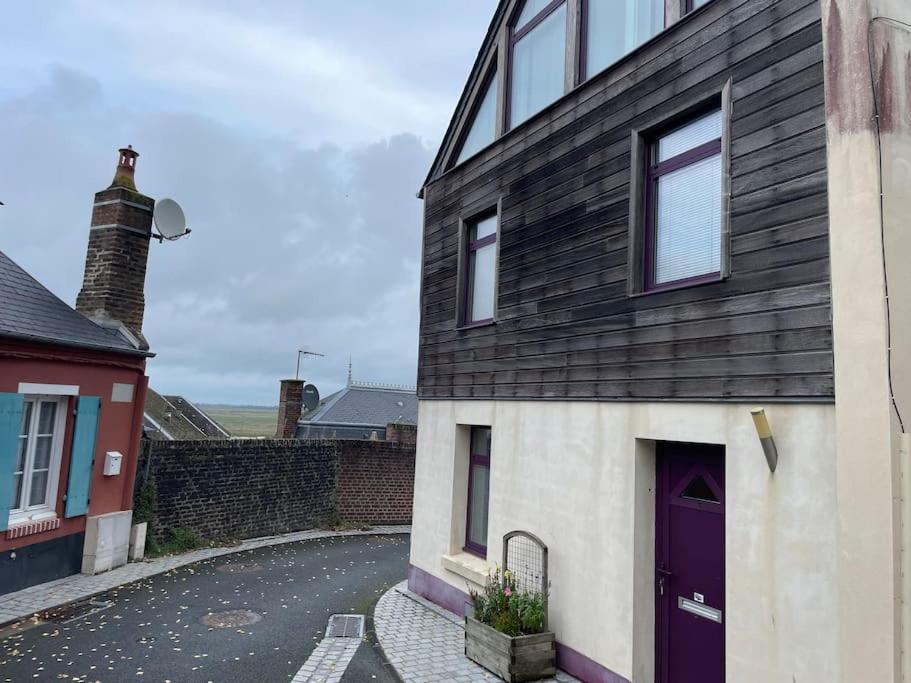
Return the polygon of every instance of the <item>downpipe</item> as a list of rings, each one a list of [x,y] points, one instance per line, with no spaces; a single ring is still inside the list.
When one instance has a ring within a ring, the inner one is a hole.
[[[903,432],[900,436],[899,452],[901,476],[901,572],[901,593],[902,597],[901,620],[902,625],[901,634],[901,646],[902,680],[906,683],[911,683],[911,435]]]

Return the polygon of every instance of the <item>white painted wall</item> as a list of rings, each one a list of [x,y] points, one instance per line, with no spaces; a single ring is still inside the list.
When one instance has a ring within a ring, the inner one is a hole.
[[[499,561],[502,534],[519,527],[537,534],[549,545],[551,562],[551,622],[559,641],[636,683],[652,681],[653,642],[654,502],[654,440],[713,443],[726,445],[727,680],[739,683],[784,683],[839,680],[836,550],[835,409],[829,405],[766,405],[781,457],[777,474],[770,475],[746,405],[482,401],[421,401],[420,408],[411,563],[465,592],[467,579],[444,568],[442,557],[460,552],[464,536],[465,430],[457,425],[492,425],[489,559]]]
[[[911,4],[906,0],[822,0],[825,54],[831,263],[837,433],[838,558],[841,674],[844,681],[875,681],[885,683],[911,679],[911,671],[902,671],[900,660],[902,642],[908,647],[908,623],[902,637],[900,541],[901,527],[899,446],[900,428],[890,398],[889,345],[883,257],[883,235],[886,241],[892,321],[892,380],[898,404],[907,415],[911,396],[911,279],[908,266],[909,242],[907,220],[911,196],[907,156],[911,146],[911,103],[909,96],[907,57],[911,42],[908,31],[882,22],[875,17],[911,22]],[[870,44],[881,116],[877,125],[871,70]]]

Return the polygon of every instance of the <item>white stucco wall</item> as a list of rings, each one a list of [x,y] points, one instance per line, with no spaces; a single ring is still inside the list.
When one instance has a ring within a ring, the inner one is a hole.
[[[890,399],[890,380],[908,429],[911,394],[911,285],[907,220],[910,198],[908,156],[911,145],[911,96],[908,60],[911,32],[896,22],[911,23],[911,4],[906,0],[822,0],[825,53],[831,264],[837,424],[838,565],[841,673],[844,681],[872,681],[890,683],[911,677],[900,665],[902,643],[909,645],[909,624],[901,624],[900,505],[899,421]],[[889,279],[891,341],[885,293],[883,239]],[[892,346],[891,369],[888,350]]]
[[[493,426],[488,558],[500,559],[502,534],[521,528],[539,535],[550,548],[551,624],[559,641],[635,683],[652,681],[654,610],[654,440],[724,444],[726,448],[726,634],[727,680],[742,683],[839,681],[836,551],[835,408],[829,405],[766,405],[781,457],[776,475],[770,475],[746,405],[482,401],[421,401],[411,564],[465,591],[467,579],[444,568],[442,556],[460,553],[464,536],[465,456],[465,424]]]

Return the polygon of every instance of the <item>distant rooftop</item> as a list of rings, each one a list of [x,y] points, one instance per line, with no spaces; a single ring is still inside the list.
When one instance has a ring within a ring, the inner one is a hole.
[[[348,386],[324,399],[315,410],[302,416],[300,422],[342,424],[383,427],[390,423],[417,424],[417,399],[415,387],[359,382],[352,382]]]

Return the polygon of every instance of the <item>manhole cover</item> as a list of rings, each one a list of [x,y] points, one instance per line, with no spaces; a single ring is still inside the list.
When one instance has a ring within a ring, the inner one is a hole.
[[[330,618],[326,634],[327,638],[354,638],[361,639],[364,634],[364,617],[361,615],[334,615]]]
[[[261,614],[248,610],[229,610],[220,612],[210,613],[205,615],[200,619],[201,623],[212,628],[230,629],[250,625],[259,622],[262,618]]]
[[[261,570],[262,566],[254,562],[228,562],[217,566],[215,570],[225,573],[253,573]]]

